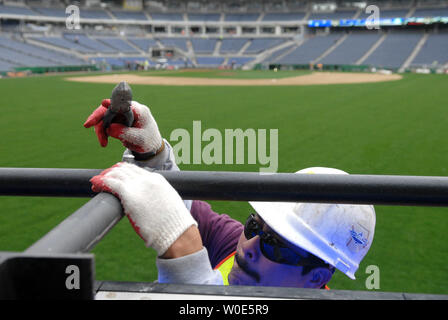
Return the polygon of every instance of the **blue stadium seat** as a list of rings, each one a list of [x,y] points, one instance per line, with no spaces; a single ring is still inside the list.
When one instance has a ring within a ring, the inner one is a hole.
[[[175,47],[180,49],[186,52],[188,51],[187,44],[187,40],[184,38],[164,38],[159,40],[161,42],[163,46],[168,47]]]
[[[193,48],[194,52],[197,54],[209,54],[213,53],[215,47],[217,42],[217,39],[198,39],[193,38],[191,41]]]
[[[73,41],[68,40],[63,38],[54,36],[55,37],[40,36],[36,36],[38,37],[33,37],[32,39],[58,47],[70,50],[77,51],[81,53],[94,53],[97,51],[96,50],[86,47],[83,46]]]
[[[244,53],[255,54],[259,53],[266,50],[278,45],[279,45],[285,41],[287,41],[285,39],[273,38],[256,38],[258,39],[253,39],[251,43]]]
[[[11,14],[23,15],[38,16],[41,14],[39,13],[34,11],[29,8],[25,7],[13,6],[11,6],[0,4],[0,13]]]
[[[131,37],[126,38],[135,45],[145,52],[149,52],[150,49],[154,47],[158,47],[157,43],[155,39]]]
[[[243,47],[247,42],[250,39],[246,38],[224,38],[221,43],[220,52],[223,53],[238,53]]]
[[[225,59],[221,57],[197,57],[196,59],[198,66],[211,67],[215,67],[219,66],[223,63]]]
[[[111,13],[119,20],[131,20],[148,21],[148,19],[145,14],[141,11],[125,11],[111,10]]]
[[[58,8],[40,7],[33,7],[32,9],[37,12],[44,16],[55,17],[61,17],[65,18],[67,15],[65,12],[65,6],[63,9],[62,7]]]
[[[120,52],[127,53],[140,53],[139,51],[132,47],[123,40],[119,38],[115,37],[99,37],[94,39],[98,40],[100,42],[104,43],[104,44],[113,48]]]
[[[260,16],[261,15],[257,13],[251,14],[252,13],[242,14],[231,14],[229,13],[225,15],[225,21],[239,22],[246,21],[256,21]]]
[[[356,11],[333,11],[335,12],[323,13],[311,13],[309,17],[308,16],[308,20],[335,20],[346,19],[350,19],[354,17],[356,13]]]
[[[84,34],[74,34],[70,33],[72,34],[65,34],[64,37],[70,41],[73,42],[77,43],[83,46],[94,50],[103,53],[116,53],[119,51],[118,50],[107,45],[99,41],[90,38]]]
[[[191,21],[209,22],[212,21],[219,21],[221,16],[220,14],[203,14],[189,13],[188,16],[188,20]]]
[[[256,58],[250,57],[230,57],[228,60],[227,65],[233,65],[237,67],[243,66],[244,65],[254,60]]]
[[[402,65],[412,52],[424,33],[420,32],[408,32],[390,32],[378,48],[366,59],[363,64],[389,68],[400,68]]]
[[[412,16],[415,17],[448,17],[448,7],[444,7],[446,8],[417,8]]]
[[[63,54],[63,53],[51,50],[47,48],[42,48],[32,44],[0,36],[1,46],[32,56],[37,57],[45,58],[46,60],[50,60],[61,66],[66,65],[81,65],[85,63],[82,60],[76,57]]]
[[[178,13],[150,13],[151,18],[154,20],[174,21],[184,21],[183,16],[182,14]]]
[[[337,47],[329,54],[318,62],[325,64],[354,64],[378,41],[381,36],[377,31],[369,31],[367,30],[363,32],[355,32],[351,34]]]
[[[301,45],[285,56],[279,59],[278,63],[287,64],[307,64],[316,59],[321,55],[328,49],[338,40],[341,35],[339,34],[330,34],[326,36],[316,36],[307,40]]]
[[[83,9],[81,10],[80,11],[80,16],[81,18],[94,19],[111,19],[111,18],[104,10],[96,9]]]
[[[445,32],[436,34],[430,34],[419,52],[412,62],[412,65],[420,66],[424,65],[428,66],[433,64],[444,65],[448,63],[448,33]]]
[[[307,13],[303,12],[298,12],[296,13],[266,13],[262,20],[263,21],[299,21],[303,20]]]

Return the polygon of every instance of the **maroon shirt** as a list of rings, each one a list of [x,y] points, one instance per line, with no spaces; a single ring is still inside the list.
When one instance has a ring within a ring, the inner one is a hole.
[[[225,258],[235,251],[237,246],[238,241],[243,231],[244,227],[240,222],[231,218],[225,214],[218,214],[213,211],[208,203],[198,200],[194,200],[192,204],[191,211],[193,218],[197,221],[203,244],[207,248],[209,259],[213,269]]]

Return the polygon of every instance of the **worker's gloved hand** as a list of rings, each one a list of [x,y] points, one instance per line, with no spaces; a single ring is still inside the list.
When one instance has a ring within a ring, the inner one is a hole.
[[[134,122],[132,128],[119,123],[112,123],[105,131],[103,124],[103,117],[110,105],[110,99],[104,99],[102,103],[88,118],[84,124],[84,127],[89,128],[94,125],[95,132],[102,147],[106,147],[108,143],[108,136],[111,136],[120,140],[125,147],[136,153],[143,154],[153,155],[160,151],[162,147],[163,141],[156,122],[153,117],[148,107],[135,101],[132,101],[131,109],[134,115]]]
[[[105,191],[113,194],[120,199],[125,213],[138,235],[144,240],[146,245],[155,249],[161,257],[171,246],[187,229],[193,225],[197,226],[197,222],[193,218],[179,195],[163,176],[157,173],[151,172],[130,163],[120,162],[112,167],[103,171],[100,175],[95,176],[90,180],[92,184],[92,191],[99,192]]]

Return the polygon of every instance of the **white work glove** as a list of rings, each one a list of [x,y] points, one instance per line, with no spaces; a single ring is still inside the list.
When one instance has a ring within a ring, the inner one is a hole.
[[[132,151],[137,160],[144,160],[161,152],[164,146],[163,141],[156,122],[151,113],[148,107],[135,101],[131,102],[131,109],[134,115],[134,122],[131,128],[119,123],[112,122],[107,130],[104,130],[103,121],[103,117],[110,105],[110,99],[104,99],[101,104],[88,118],[83,126],[87,128],[94,126],[97,137],[102,147],[106,147],[108,143],[108,135],[120,140],[125,147]]]
[[[154,248],[157,252],[158,256],[162,256],[167,250],[189,227],[193,225],[197,226],[197,222],[193,218],[179,195],[163,176],[157,173],[151,172],[130,163],[120,162],[112,167],[103,171],[100,175],[95,176],[90,180],[92,184],[92,190],[96,192],[108,192],[113,194],[120,199],[125,213],[137,233],[145,242],[146,246]]]

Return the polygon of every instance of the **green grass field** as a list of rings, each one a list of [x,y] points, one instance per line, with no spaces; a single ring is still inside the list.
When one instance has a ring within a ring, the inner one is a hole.
[[[279,172],[293,172],[306,167],[317,166],[335,167],[354,174],[375,174],[448,176],[448,133],[446,129],[446,92],[448,77],[443,75],[422,75],[406,74],[403,80],[370,84],[268,87],[203,87],[133,86],[134,99],[149,106],[164,137],[168,138],[175,128],[184,128],[191,132],[193,120],[202,120],[202,130],[209,128],[225,129],[248,128],[279,129]],[[106,168],[121,160],[123,148],[118,141],[111,141],[107,148],[100,148],[92,129],[86,129],[81,125],[102,99],[110,96],[113,85],[66,82],[63,75],[0,80],[1,113],[0,120],[0,167]],[[369,253],[361,264],[354,282],[337,271],[329,286],[335,289],[365,290],[366,270],[367,265],[377,265],[381,273],[380,291],[448,294],[448,242],[445,233],[448,228],[447,208],[376,206],[377,224],[374,242]],[[23,251],[89,199],[13,197],[0,197],[0,251]],[[147,249],[124,218],[94,249],[97,279],[123,281],[151,281],[156,279],[153,250]],[[252,78],[294,76],[295,72],[240,72],[222,75],[222,71],[190,73],[171,72],[172,76],[216,76]],[[228,214],[242,221],[252,212],[248,203],[211,201],[215,212]],[[258,171],[260,165],[192,165],[180,165],[185,170]]]

